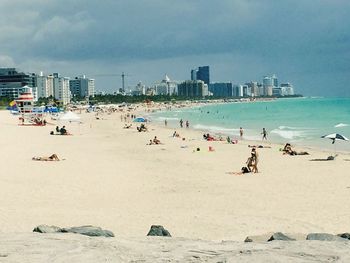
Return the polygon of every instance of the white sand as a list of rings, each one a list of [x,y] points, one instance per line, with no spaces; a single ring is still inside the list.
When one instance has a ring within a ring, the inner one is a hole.
[[[29,232],[37,225],[44,224],[66,227],[90,224],[111,230],[119,237],[144,237],[153,223],[165,226],[174,237],[215,240],[231,240],[242,241],[247,236],[279,231],[293,233],[325,232],[336,233],[349,231],[350,207],[350,169],[349,155],[340,155],[334,161],[310,162],[311,158],[326,158],[330,152],[313,151],[310,156],[285,156],[279,151],[280,145],[272,145],[271,149],[258,149],[260,157],[259,173],[237,176],[227,173],[240,170],[250,153],[249,142],[241,141],[236,146],[222,142],[206,142],[198,132],[178,128],[181,136],[186,137],[186,141],[171,137],[173,130],[149,125],[150,132],[137,132],[134,124],[132,129],[124,129],[118,113],[103,116],[103,120],[96,120],[93,114],[82,114],[83,125],[64,123],[74,136],[53,136],[48,134],[56,126],[36,127],[18,127],[18,117],[12,116],[6,111],[0,111],[0,124],[2,135],[0,139],[2,167],[0,178],[0,233]],[[58,162],[40,162],[30,160],[34,156],[47,156],[53,153],[66,160]],[[165,145],[145,145],[156,135]],[[208,146],[214,147],[215,152],[208,152]],[[201,152],[192,152],[197,147],[201,148]]]

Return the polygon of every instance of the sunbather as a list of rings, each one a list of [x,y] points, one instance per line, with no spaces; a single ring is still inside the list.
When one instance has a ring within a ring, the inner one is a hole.
[[[39,161],[60,161],[60,160],[57,155],[58,154],[52,154],[51,156],[45,157],[32,157],[32,160]]]
[[[248,145],[249,148],[271,148],[271,146],[257,145]]]
[[[244,166],[245,167],[242,167],[240,172],[230,172],[227,174],[239,175],[241,175],[252,172],[248,169],[248,168]]]
[[[309,155],[309,153],[304,151],[300,152],[298,152],[292,149],[290,144],[288,143],[286,143],[286,145],[284,147],[282,151],[283,151],[283,154],[296,155]]]

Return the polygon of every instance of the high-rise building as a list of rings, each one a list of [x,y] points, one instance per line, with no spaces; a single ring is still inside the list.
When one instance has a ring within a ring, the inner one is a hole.
[[[258,83],[256,82],[251,81],[251,82],[244,84],[246,85],[250,88],[251,96],[254,97],[260,96],[260,91],[258,85]]]
[[[263,94],[261,95],[266,96],[272,96],[273,85],[273,81],[272,77],[266,76],[263,79]]]
[[[282,96],[289,96],[294,95],[294,89],[292,84],[290,83],[281,83],[281,90]]]
[[[191,80],[197,80],[197,71],[199,70],[195,69],[192,69],[191,72]]]
[[[132,95],[138,96],[143,95],[147,94],[146,93],[146,86],[140,81],[136,86],[134,92],[133,90]]]
[[[233,86],[232,83],[211,83],[209,86],[209,90],[212,94],[213,96],[218,97],[234,97],[235,95],[235,91]]]
[[[280,97],[278,96],[282,96],[282,89],[279,87],[274,87],[272,91],[272,95],[275,96]]]
[[[176,94],[177,90],[177,86],[176,82],[171,80],[168,76],[167,73],[164,77],[164,79],[158,83],[155,84],[155,91],[157,95],[172,95]]]
[[[199,67],[196,75],[196,79],[199,80],[205,81],[203,82],[209,86],[210,82],[210,71],[209,66],[201,66],[203,67]]]
[[[26,86],[32,88],[34,97],[35,99],[37,98],[35,85],[34,82],[34,75],[32,74],[26,74],[22,72],[18,72],[16,68],[0,68],[0,96],[4,96],[8,97],[12,99],[17,99],[22,92],[23,94],[23,87]]]
[[[71,93],[70,94],[69,78],[65,77],[61,77],[58,73],[53,73],[53,83],[54,97],[63,105],[70,103]]]
[[[74,96],[78,96],[84,98],[92,96],[93,98],[95,95],[95,83],[94,79],[89,79],[84,75],[82,76],[74,78],[76,79],[69,80],[70,91],[73,97]]]
[[[178,96],[189,97],[195,98],[204,97],[209,95],[208,86],[201,80],[188,80],[183,82],[178,85]]]
[[[242,95],[244,97],[250,97],[251,95],[251,88],[247,85],[241,85]]]
[[[53,77],[52,75],[48,76],[46,76],[41,72],[40,74],[35,76],[35,86],[37,87],[38,97],[39,98],[46,98],[52,96],[54,96],[53,83]]]
[[[271,78],[272,80],[273,87],[278,87],[278,79],[276,75],[274,73]]]

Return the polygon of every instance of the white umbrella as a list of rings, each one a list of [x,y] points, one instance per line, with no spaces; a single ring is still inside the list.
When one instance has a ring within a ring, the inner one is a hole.
[[[342,135],[337,133],[331,133],[333,134],[330,134],[326,135],[320,137],[322,138],[327,138],[332,140],[332,144],[334,144],[335,146],[334,145],[335,149],[335,153],[336,151],[336,147],[335,142],[337,140],[349,141],[349,139]]]
[[[67,112],[61,116],[60,115],[59,120],[65,121],[76,122],[80,122],[80,120],[81,118],[76,114],[73,112],[69,111]]]

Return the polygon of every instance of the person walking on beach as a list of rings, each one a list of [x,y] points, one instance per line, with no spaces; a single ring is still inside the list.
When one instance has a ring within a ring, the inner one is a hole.
[[[189,128],[189,122],[190,121],[186,120],[186,128]]]
[[[241,126],[239,131],[240,133],[240,137],[242,140],[243,136],[243,128]]]
[[[165,126],[167,126],[167,120],[166,118],[164,122]]]
[[[180,127],[183,128],[183,121],[184,120],[180,119]]]
[[[262,140],[265,140],[263,139],[267,140],[267,132],[265,128],[264,127],[261,134],[263,135]]]

